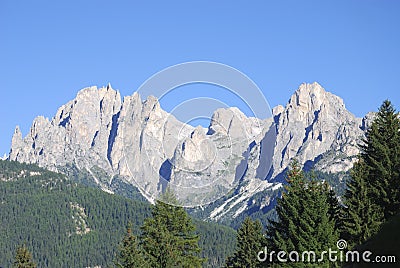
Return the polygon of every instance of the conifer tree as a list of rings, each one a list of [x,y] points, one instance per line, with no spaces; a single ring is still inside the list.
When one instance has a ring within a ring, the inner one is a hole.
[[[119,253],[118,254],[117,259],[115,263],[117,267],[122,268],[150,268],[150,267],[144,258],[143,253],[140,249],[137,237],[132,233],[132,226],[130,223],[127,228],[127,232],[121,244]]]
[[[26,246],[27,245],[23,245],[19,247],[18,247],[16,251],[15,261],[14,262],[13,267],[18,268],[36,268],[36,264],[33,262],[32,258],[32,254],[31,254]]]
[[[347,239],[351,246],[359,245],[378,232],[381,224],[393,215],[400,213],[400,124],[399,115],[395,110],[390,101],[386,100],[381,106],[366,134],[362,144],[358,162],[353,167],[351,173],[351,179],[347,184],[347,189],[345,195],[344,203],[346,207],[346,212],[343,227],[343,236]]]
[[[226,262],[226,267],[235,268],[245,267],[252,268],[261,267],[262,263],[257,259],[257,255],[260,250],[263,250],[264,240],[262,226],[259,220],[255,221],[248,217],[246,217],[241,226],[237,232],[237,247],[236,251],[233,256],[229,257]]]
[[[368,170],[363,160],[359,158],[359,162],[355,163],[351,171],[351,178],[347,184],[347,189],[344,197],[345,211],[345,216],[343,222],[343,230],[342,234],[344,239],[346,239],[350,247],[358,245],[364,242],[378,231],[379,227],[383,220],[383,213],[382,208],[377,205],[371,198],[370,193],[369,195],[370,187],[366,179],[368,176]]]
[[[195,227],[187,213],[183,207],[171,204],[177,204],[177,200],[171,192],[167,191],[161,200],[157,200],[155,205],[152,210],[152,217],[146,219],[142,227],[142,234],[140,237],[141,244],[145,253],[146,259],[152,267],[160,267],[164,268],[171,267],[201,267],[203,259],[198,256],[200,249],[198,243],[199,237],[195,232]]]
[[[329,212],[330,218],[334,221],[335,225],[335,229],[339,231],[339,233],[341,232],[343,225],[343,216],[344,218],[343,211],[344,209],[342,205],[341,205],[335,192],[326,182],[325,184],[327,188],[327,192],[329,207]]]
[[[362,150],[361,156],[368,171],[367,182],[370,187],[370,191],[371,197],[379,206],[383,208],[385,220],[394,215],[400,213],[400,122],[399,115],[394,108],[390,101],[386,100],[381,106],[376,116],[366,134],[366,138],[363,145],[361,146]]]
[[[321,252],[330,248],[335,249],[338,238],[338,233],[335,229],[335,220],[330,216],[331,207],[329,201],[329,192],[325,183],[320,183],[316,181],[306,181],[303,173],[298,162],[295,159],[291,164],[287,176],[288,185],[285,187],[285,191],[276,208],[278,217],[278,221],[271,221],[268,230],[268,250],[277,252],[282,251],[288,252],[295,251],[299,252],[308,251],[315,251],[317,255]],[[299,266],[306,265],[303,263],[287,263],[289,264],[280,263],[279,267],[294,265]],[[315,261],[310,257],[310,262]],[[318,263],[321,266],[324,262]],[[306,258],[305,262],[309,261]]]

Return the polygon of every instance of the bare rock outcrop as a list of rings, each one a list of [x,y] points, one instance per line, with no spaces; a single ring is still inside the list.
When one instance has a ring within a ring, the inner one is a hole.
[[[277,122],[277,129],[278,135],[274,158],[274,176],[283,171],[288,165],[292,158],[296,157],[301,164],[311,165],[317,162],[327,153],[331,151],[342,160],[344,155],[349,160],[340,164],[340,170],[346,170],[351,167],[355,157],[359,151],[357,144],[363,135],[363,131],[361,128],[361,119],[356,117],[346,109],[342,99],[326,91],[317,83],[311,84],[302,84],[293,94],[285,108],[281,107],[274,109]],[[333,162],[333,158],[328,161],[330,165],[320,166],[324,171],[337,172],[339,168]]]
[[[238,215],[246,210],[249,200],[256,194],[267,189],[276,189],[280,187],[279,180],[274,180],[283,172],[295,156],[304,166],[330,172],[346,171],[351,167],[359,151],[357,146],[373,118],[374,114],[369,114],[363,119],[357,118],[346,109],[342,99],[326,91],[317,83],[301,85],[291,97],[285,107],[280,105],[272,110],[273,118],[263,119],[248,117],[236,108],[219,109],[214,112],[209,128],[193,127],[177,120],[174,116],[162,110],[157,99],[151,96],[142,101],[138,93],[121,98],[120,93],[109,86],[101,88],[91,87],[79,91],[76,97],[58,109],[52,120],[39,116],[34,120],[29,133],[24,138],[18,126],[14,131],[9,159],[29,163],[35,163],[52,170],[62,170],[72,165],[79,169],[88,171],[93,177],[94,181],[106,189],[115,176],[121,177],[139,188],[143,195],[152,200],[168,185],[175,189],[182,201],[188,204],[202,203],[222,196],[233,188],[236,194],[212,212],[213,218],[218,218],[230,211],[235,211],[232,215]],[[271,200],[267,198],[262,203],[269,204]]]

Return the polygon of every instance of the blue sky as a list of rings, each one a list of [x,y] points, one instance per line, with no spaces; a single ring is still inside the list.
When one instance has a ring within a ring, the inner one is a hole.
[[[78,90],[91,85],[104,86],[109,82],[124,95],[130,95],[149,77],[164,68],[179,63],[198,60],[219,62],[232,66],[249,76],[262,90],[271,105],[285,104],[296,88],[303,82],[318,82],[328,90],[343,98],[348,109],[358,116],[377,109],[384,99],[389,98],[400,109],[399,95],[400,57],[400,2],[394,0],[290,1],[91,1],[16,1],[1,0],[0,5],[0,75],[1,79],[0,124],[0,154],[8,152],[13,131],[19,124],[25,137],[33,120],[38,114],[51,118],[59,106],[74,98]]]

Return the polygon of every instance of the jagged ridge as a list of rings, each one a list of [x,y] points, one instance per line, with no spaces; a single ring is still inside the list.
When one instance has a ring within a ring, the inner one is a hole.
[[[181,187],[199,183],[203,184],[219,175],[225,183],[219,186],[235,186],[234,193],[227,201],[214,209],[210,215],[215,220],[232,213],[237,216],[248,208],[252,196],[259,192],[279,188],[281,175],[294,156],[307,167],[313,166],[324,171],[335,172],[349,169],[359,151],[357,145],[373,115],[368,115],[363,119],[357,118],[346,109],[342,99],[326,91],[317,83],[301,85],[291,97],[286,107],[278,106],[273,109],[274,118],[263,120],[247,117],[236,108],[222,109],[215,111],[208,129],[194,128],[179,121],[171,115],[162,110],[156,98],[150,96],[143,102],[137,92],[121,100],[120,92],[113,90],[110,85],[104,88],[89,87],[81,90],[75,99],[60,107],[55,116],[50,120],[40,116],[35,119],[27,136],[23,138],[18,125],[13,136],[9,159],[29,163],[35,163],[52,170],[71,164],[91,172],[95,181],[106,189],[114,176],[118,176],[135,185],[139,183],[141,192],[151,200],[154,196],[147,194],[161,191],[168,181]],[[191,192],[179,191],[183,200],[191,202]],[[270,205],[271,199],[266,195],[260,202],[260,208]],[[227,141],[227,137],[239,143],[232,149]],[[268,155],[273,153],[271,170],[267,162]],[[275,130],[277,136],[274,145],[270,142],[274,137]],[[243,142],[243,133],[249,134]]]

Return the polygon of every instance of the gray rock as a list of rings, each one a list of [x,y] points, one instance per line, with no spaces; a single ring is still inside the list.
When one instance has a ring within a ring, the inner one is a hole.
[[[220,206],[213,209],[210,218],[217,219],[229,215],[236,217],[246,210],[249,202],[254,195],[267,189],[278,189],[282,184],[274,181],[285,169],[294,157],[306,166],[329,172],[335,172],[350,169],[359,151],[357,145],[371,122],[374,114],[369,114],[363,119],[357,118],[346,109],[342,99],[326,91],[317,83],[301,85],[295,92],[285,107],[279,105],[272,110],[274,118],[262,120],[245,116],[237,107],[215,110],[208,130],[201,127],[194,128],[179,121],[175,117],[161,109],[157,99],[151,96],[143,101],[137,93],[126,97],[122,100],[119,92],[109,86],[98,89],[94,87],[86,88],[78,92],[76,98],[59,108],[54,117],[50,120],[40,116],[35,119],[28,134],[23,138],[18,126],[13,135],[9,159],[29,163],[35,163],[53,170],[64,170],[65,166],[73,164],[79,169],[86,170],[92,174],[94,180],[106,190],[114,176],[118,176],[138,187],[144,196],[152,201],[169,185],[177,194],[182,203],[189,205],[206,204],[226,194],[234,188],[236,193]],[[262,204],[267,205],[272,201],[266,196]]]
[[[278,135],[274,158],[274,171],[273,176],[277,175],[283,171],[294,157],[298,159],[300,163],[310,165],[319,161],[321,156],[331,150],[338,153],[342,153],[347,157],[352,158],[359,153],[357,144],[364,133],[360,127],[360,120],[346,109],[342,99],[326,91],[317,83],[311,84],[302,84],[295,92],[287,104],[285,109],[279,108],[277,128]],[[347,170],[352,166],[353,160],[342,164],[342,170]],[[334,172],[336,168],[325,165],[323,170]]]

